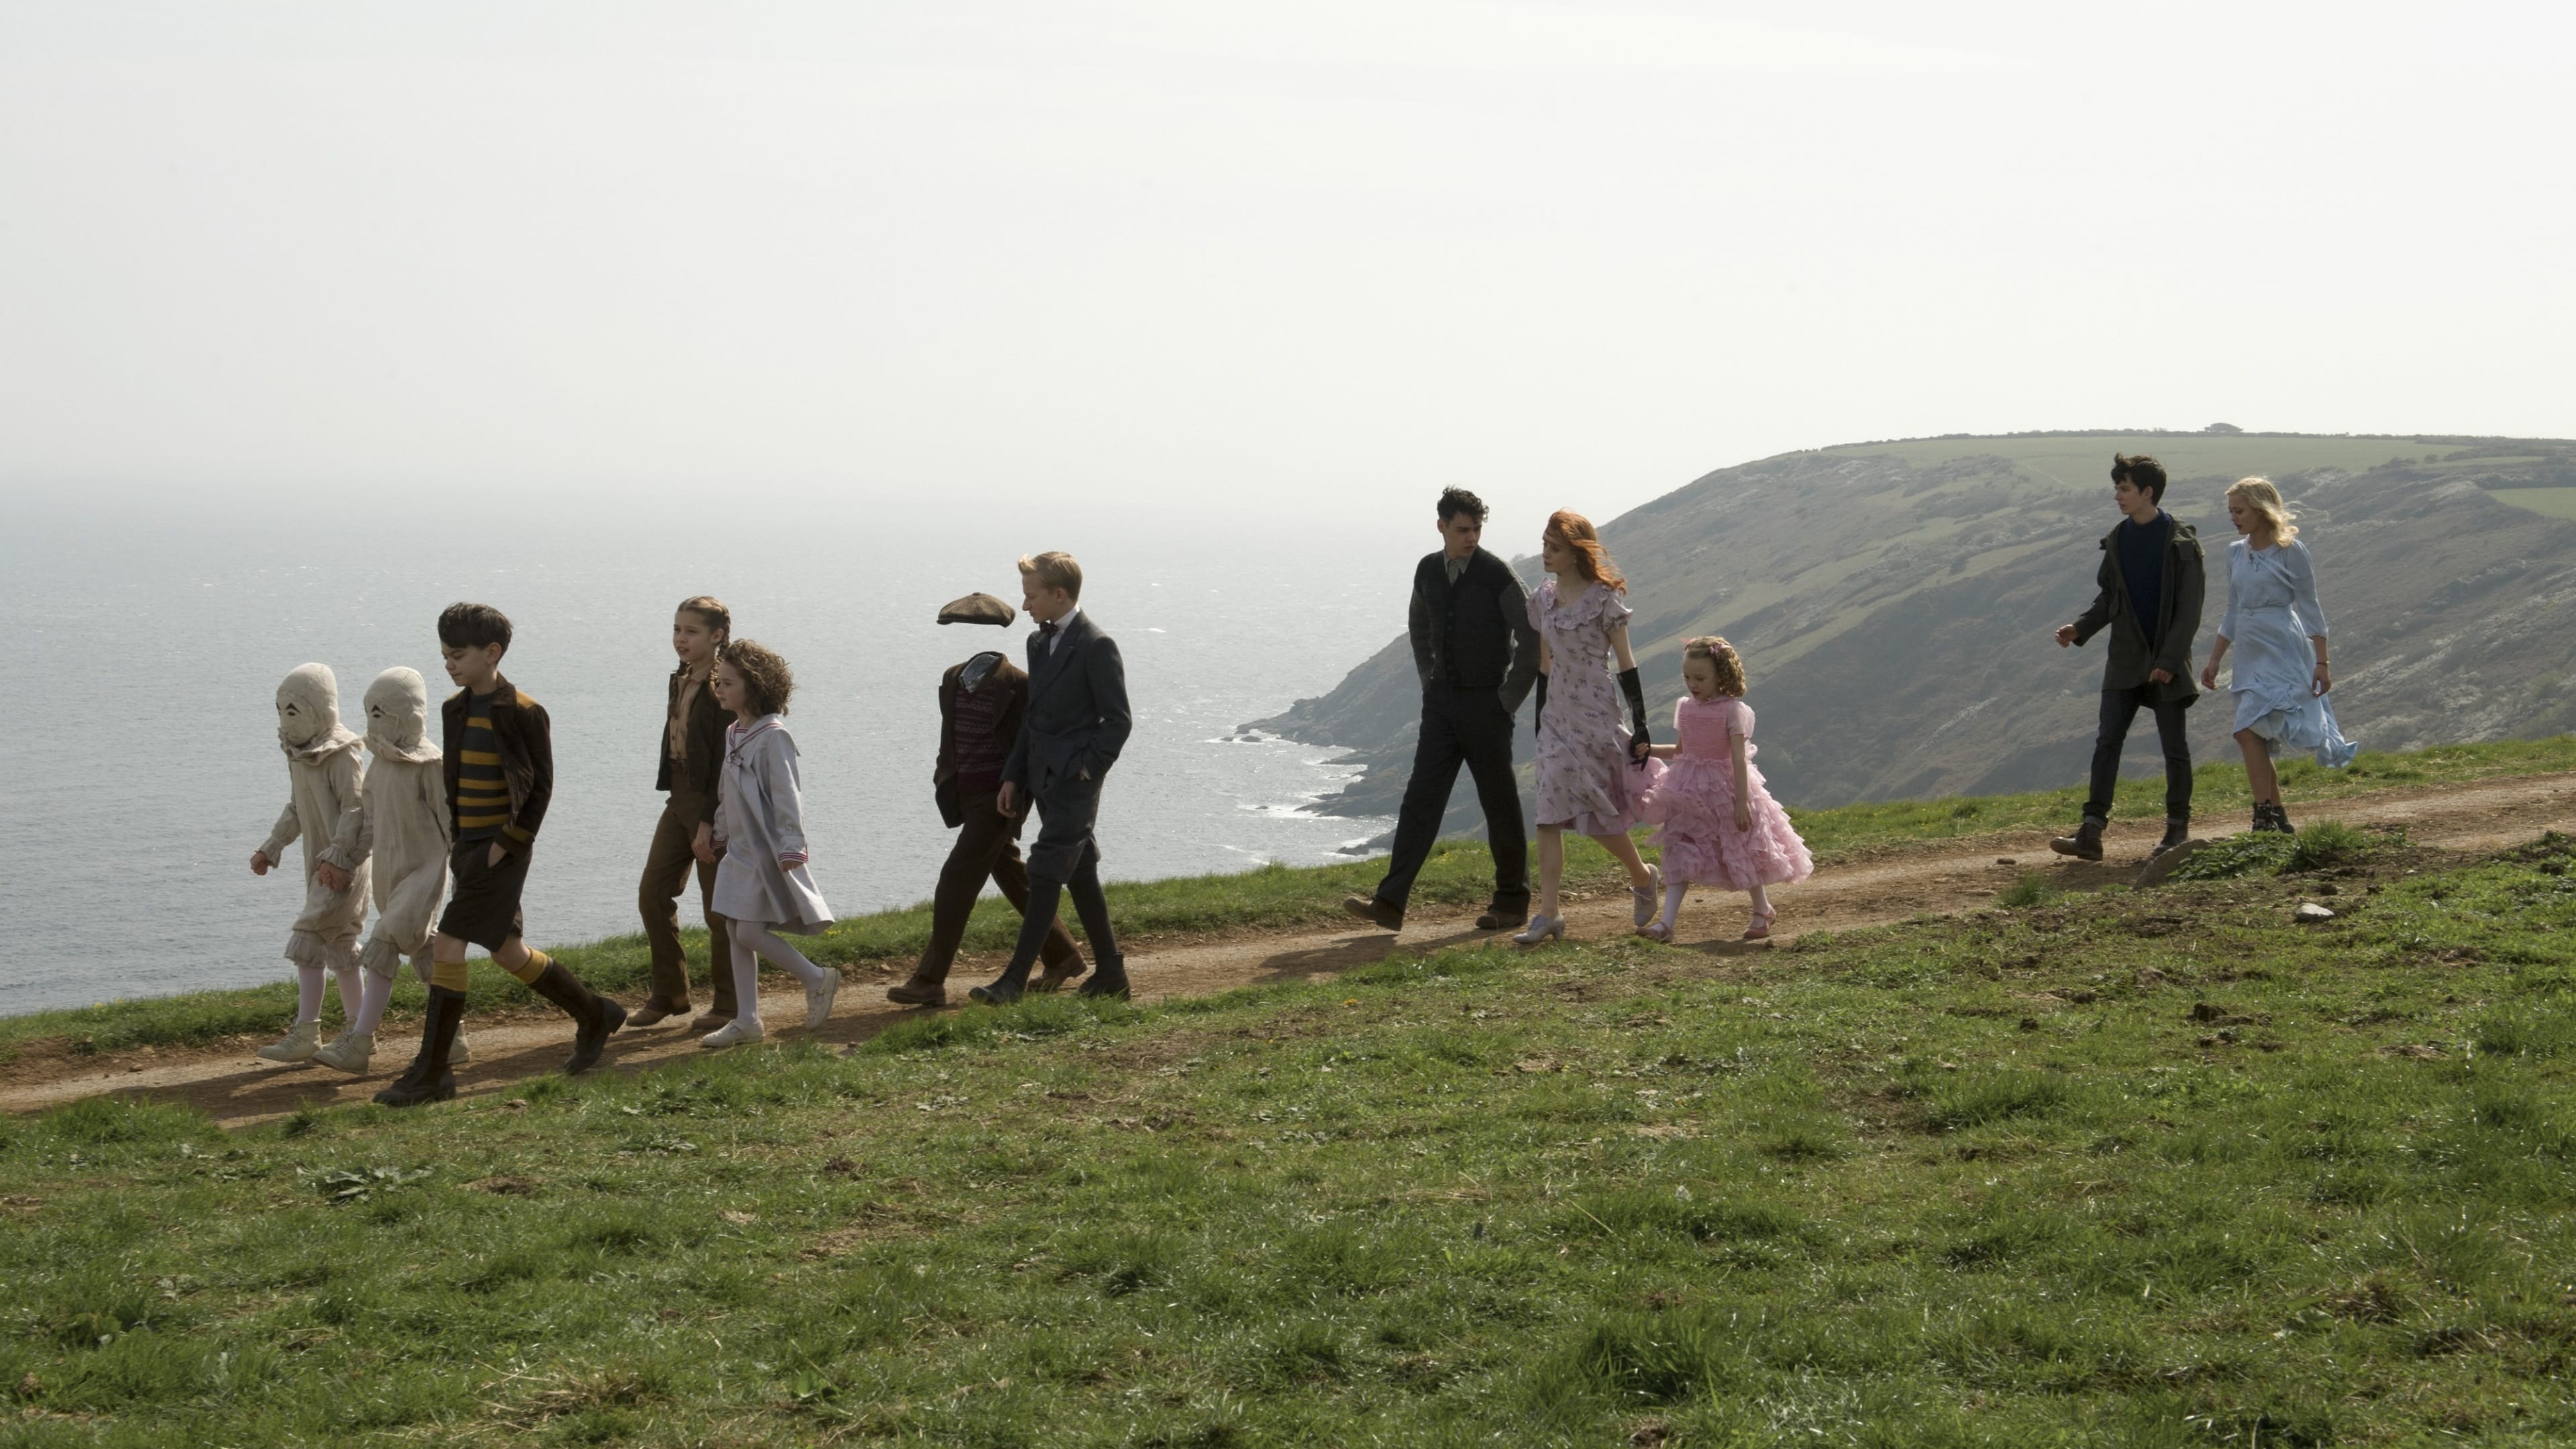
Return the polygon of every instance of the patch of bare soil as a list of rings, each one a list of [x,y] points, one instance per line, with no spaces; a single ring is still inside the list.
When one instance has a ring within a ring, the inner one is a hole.
[[[2083,890],[2134,880],[2160,830],[2161,820],[2115,822],[2106,837],[2110,858],[2092,865],[2051,854],[2044,831],[2009,832],[1960,840],[1821,870],[1808,882],[1775,890],[1778,943],[1805,931],[1850,929],[1978,909],[2028,871],[2040,870],[2060,889]],[[317,1065],[282,1067],[256,1060],[253,1038],[200,1047],[79,1055],[60,1042],[30,1042],[0,1070],[0,1110],[29,1113],[95,1094],[119,1093],[195,1105],[229,1128],[287,1116],[303,1106],[365,1101],[408,1062],[414,1043],[389,1034],[367,1076],[351,1077]],[[1398,935],[1353,922],[1319,929],[1139,943],[1128,955],[1138,1000],[1207,995],[1248,986],[1323,979],[1390,957],[1466,945],[1512,951],[1508,937],[1476,931],[1471,911],[1419,912]],[[2402,827],[2417,847],[2471,854],[2504,849],[2551,829],[2576,830],[2576,775],[2563,774],[2385,792],[2300,810],[2299,819]],[[549,1015],[469,1022],[474,1060],[457,1072],[461,1095],[498,1094],[521,1080],[558,1071],[571,1043],[568,1023]],[[1717,958],[1765,950],[1739,941],[1748,908],[1742,896],[1701,890],[1685,905],[1677,945]],[[839,1045],[865,1040],[912,1010],[883,1001],[880,988],[901,979],[899,972],[853,971],[820,1038]],[[601,1070],[640,1071],[699,1052],[696,1037],[677,1022],[614,1037]],[[1580,940],[1627,934],[1632,904],[1625,890],[1568,899],[1568,936]],[[801,991],[764,995],[762,1008],[775,1040],[798,1034],[803,1014]],[[999,967],[990,959],[960,961],[952,979],[952,1009],[964,1009],[964,989]]]

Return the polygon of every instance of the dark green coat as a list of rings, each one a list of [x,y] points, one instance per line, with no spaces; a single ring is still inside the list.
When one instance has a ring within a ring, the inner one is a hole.
[[[2091,606],[2075,622],[2075,643],[2079,646],[2107,627],[2111,637],[2103,684],[2104,691],[2149,686],[2149,672],[2160,667],[2173,674],[2172,682],[2156,687],[2158,704],[2189,704],[2199,693],[2193,674],[2193,644],[2200,625],[2206,587],[2204,555],[2194,527],[2175,518],[2164,551],[2157,629],[2152,640],[2140,629],[2118,559],[2117,524],[2101,541],[2102,558],[2097,575],[2099,590]]]

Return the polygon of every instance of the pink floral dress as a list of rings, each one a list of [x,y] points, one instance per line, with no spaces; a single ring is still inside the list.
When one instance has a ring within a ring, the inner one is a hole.
[[[1629,738],[1611,666],[1610,632],[1625,625],[1631,613],[1614,589],[1596,583],[1575,603],[1559,605],[1556,582],[1552,577],[1530,598],[1529,617],[1549,648],[1548,696],[1539,731],[1533,823],[1596,836],[1626,833],[1638,820],[1637,807],[1650,776],[1633,768],[1627,756]]]
[[[1769,795],[1759,768],[1752,763],[1754,714],[1739,698],[1702,700],[1686,695],[1675,706],[1677,752],[1648,795],[1645,814],[1661,824],[1650,843],[1661,847],[1661,866],[1667,880],[1738,890],[1802,881],[1812,875],[1812,856],[1780,805]],[[1735,785],[1730,743],[1730,735],[1745,736],[1752,829],[1738,829],[1734,823]]]

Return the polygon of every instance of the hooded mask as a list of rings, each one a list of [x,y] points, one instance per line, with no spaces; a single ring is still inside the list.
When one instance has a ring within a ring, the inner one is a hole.
[[[428,697],[424,677],[413,669],[398,666],[384,671],[369,685],[363,700],[367,724],[366,743],[371,752],[379,759],[392,759],[419,764],[441,759],[441,748],[426,741]]]
[[[336,677],[326,665],[309,662],[292,670],[277,689],[278,737],[282,748],[291,760],[314,764],[357,742],[358,737],[340,725]]]

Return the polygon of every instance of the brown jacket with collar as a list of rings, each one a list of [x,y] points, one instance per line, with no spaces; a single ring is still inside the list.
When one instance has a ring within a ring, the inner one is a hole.
[[[939,751],[934,772],[934,793],[945,823],[953,829],[962,825],[965,819],[956,779],[955,748],[955,703],[962,673],[970,659],[950,667],[943,675],[937,693],[942,722]],[[1002,655],[983,687],[1007,690],[995,728],[996,742],[1006,758],[1020,731],[1028,699],[1028,675]]]
[[[503,774],[510,794],[510,818],[495,839],[510,853],[523,852],[531,845],[549,805],[553,784],[550,721],[544,708],[496,674],[490,722],[500,745]],[[451,830],[457,829],[461,758],[470,694],[461,689],[442,704],[443,770]]]
[[[687,755],[682,778],[699,799],[699,821],[712,825],[719,793],[718,782],[731,716],[715,702],[711,677],[701,682],[692,699],[685,729]],[[672,761],[667,752],[667,729],[670,713],[677,708],[687,666],[680,667],[670,677],[663,733],[657,735],[658,774],[655,789],[669,792],[675,785]]]

